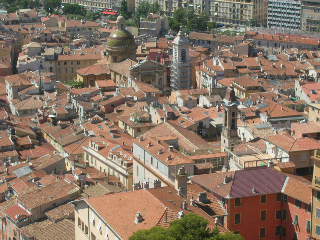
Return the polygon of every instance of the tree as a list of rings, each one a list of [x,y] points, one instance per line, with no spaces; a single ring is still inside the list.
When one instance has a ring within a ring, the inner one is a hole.
[[[217,228],[212,231],[209,229],[207,220],[197,215],[193,214],[188,214],[180,219],[173,222],[171,224],[167,229],[159,227],[154,227],[148,230],[142,230],[135,233],[128,240],[244,240],[240,235],[231,233],[220,234]]]
[[[120,8],[120,14],[126,19],[130,18],[131,14],[129,13],[128,8],[127,2],[126,0],[122,0]]]
[[[179,240],[187,240],[208,239],[213,236],[213,234],[208,227],[208,221],[205,219],[197,215],[193,214],[188,214],[182,218],[173,222],[168,230],[169,231],[169,235],[174,237],[174,239]]]
[[[1,0],[0,3],[0,7],[4,7],[9,13],[17,11],[18,9],[29,8],[36,8],[40,7],[40,1],[38,0]]]
[[[56,10],[55,9],[61,6],[61,0],[44,0],[43,3],[44,9],[47,11],[45,12],[52,13]]]
[[[208,16],[204,14],[198,15],[197,16],[192,8],[187,9],[183,8],[179,8],[173,13],[173,17],[169,19],[169,24],[171,29],[175,31],[179,31],[180,27],[184,28],[187,32],[194,31],[207,31],[209,28],[210,20]]]
[[[63,10],[64,14],[71,14],[76,15],[85,16],[87,12],[86,13],[86,9],[82,6],[77,4],[64,4]]]
[[[229,233],[225,233],[223,234],[219,234],[211,239],[212,240],[244,240],[244,238],[239,234]]]
[[[168,232],[166,229],[159,227],[154,227],[149,230],[143,230],[136,232],[131,238],[130,236],[130,240],[175,240],[173,237],[169,236]]]
[[[187,13],[185,9],[181,8],[180,8],[175,11],[174,10],[173,17],[171,18],[169,18],[169,25],[172,30],[176,32],[178,32],[179,31],[181,26],[186,26],[187,24]]]

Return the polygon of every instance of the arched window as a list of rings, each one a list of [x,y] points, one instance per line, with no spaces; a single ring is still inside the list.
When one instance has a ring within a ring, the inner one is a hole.
[[[184,62],[186,61],[186,51],[187,50],[183,49],[181,51],[181,61]]]

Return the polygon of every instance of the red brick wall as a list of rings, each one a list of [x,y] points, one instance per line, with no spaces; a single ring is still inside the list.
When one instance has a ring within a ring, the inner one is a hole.
[[[302,207],[300,208],[295,205],[295,199],[288,197],[288,201],[284,208],[287,212],[287,218],[284,224],[287,230],[287,239],[293,239],[295,232],[297,232],[298,238],[299,239],[307,239],[310,235],[307,231],[307,220],[311,221],[311,212],[308,211],[308,205],[304,203],[302,203]],[[299,217],[298,225],[297,226],[293,225],[294,219],[296,215]]]
[[[276,227],[281,225],[281,220],[276,219],[276,211],[282,209],[283,202],[277,200],[277,194],[267,195],[267,199],[266,203],[260,203],[261,196],[249,197],[241,199],[241,206],[235,206],[235,198],[228,201],[228,207],[227,228],[235,232],[239,232],[245,239],[250,240],[256,240],[260,239],[260,228],[266,228],[266,237],[262,239],[271,240],[276,240],[281,238],[276,235]],[[267,213],[267,217],[265,221],[261,221],[261,211],[266,209]],[[240,224],[235,224],[235,214],[241,213],[241,220]]]

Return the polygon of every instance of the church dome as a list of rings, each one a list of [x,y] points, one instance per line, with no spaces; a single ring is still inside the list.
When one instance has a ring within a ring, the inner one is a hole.
[[[134,47],[135,45],[134,37],[133,36],[129,31],[125,30],[121,29],[123,30],[117,30],[111,34],[108,40],[107,45],[109,47],[122,47],[126,48],[130,47]]]
[[[107,44],[107,47],[112,48],[135,48],[135,43],[133,35],[128,31],[125,28],[125,24],[124,26],[125,20],[122,16],[118,16],[117,21],[117,30],[110,34]]]

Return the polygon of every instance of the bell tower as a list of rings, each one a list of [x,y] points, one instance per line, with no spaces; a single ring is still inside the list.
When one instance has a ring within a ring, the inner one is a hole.
[[[188,89],[192,88],[192,75],[191,71],[192,69],[191,60],[189,54],[189,42],[184,33],[180,30],[176,37],[173,41],[173,56],[171,70],[171,87],[173,90]]]
[[[235,93],[233,88],[227,90],[227,92],[226,96],[224,100],[224,124],[221,136],[221,151],[224,152],[228,149],[232,151],[234,146],[238,143],[237,127],[238,109],[238,102],[235,96]]]

